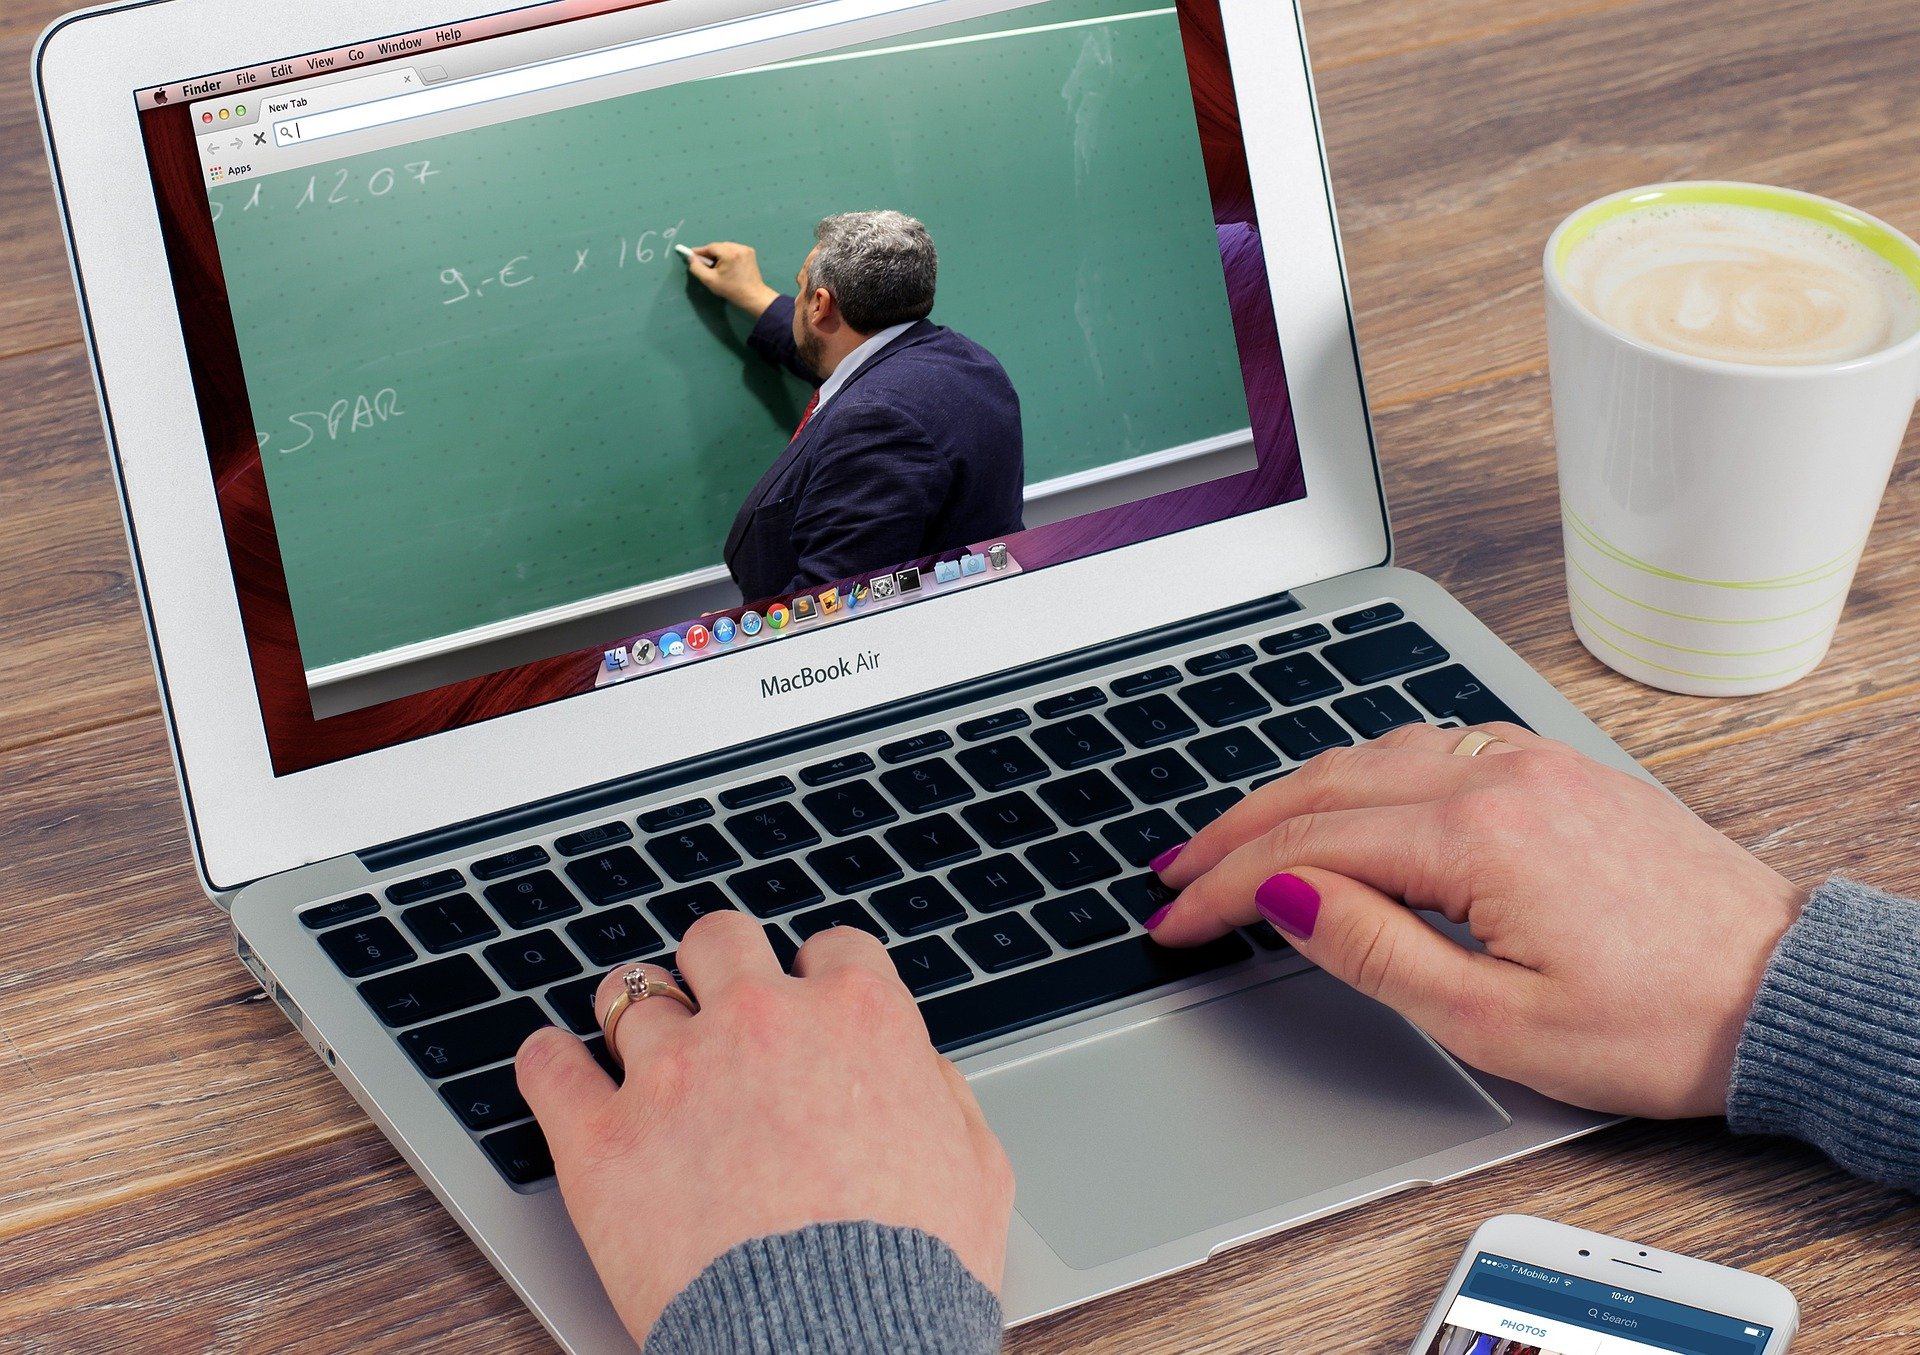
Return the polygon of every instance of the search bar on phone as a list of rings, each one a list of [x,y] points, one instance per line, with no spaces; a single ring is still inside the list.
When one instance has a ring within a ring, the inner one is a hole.
[[[933,5],[939,0],[818,0],[812,3],[485,75],[412,93],[277,121],[274,125],[274,145],[287,147],[551,90],[569,85],[626,74],[695,57]]]

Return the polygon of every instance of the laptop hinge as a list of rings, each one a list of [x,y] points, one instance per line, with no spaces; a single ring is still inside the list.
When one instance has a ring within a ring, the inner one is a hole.
[[[795,760],[809,749],[880,729],[926,720],[946,710],[1002,694],[1066,680],[1073,675],[1139,654],[1188,644],[1214,633],[1301,611],[1291,593],[1282,593],[1002,673],[993,674],[773,738],[738,745],[658,769],[542,800],[361,851],[356,855],[369,871],[379,872],[504,836],[534,834],[544,823],[661,792],[730,771]]]

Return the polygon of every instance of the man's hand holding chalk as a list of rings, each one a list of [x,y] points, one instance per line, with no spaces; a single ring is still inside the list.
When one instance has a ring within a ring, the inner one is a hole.
[[[765,283],[758,264],[756,252],[747,245],[722,241],[694,247],[676,243],[673,248],[687,261],[690,277],[713,294],[758,318],[780,294]]]

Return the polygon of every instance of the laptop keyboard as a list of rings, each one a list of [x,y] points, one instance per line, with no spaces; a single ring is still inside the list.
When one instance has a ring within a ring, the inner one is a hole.
[[[528,1033],[557,1022],[583,1037],[610,1072],[591,999],[606,970],[642,958],[672,969],[679,939],[705,913],[737,908],[759,919],[784,967],[807,938],[835,925],[857,927],[883,940],[943,1053],[1286,949],[1281,936],[1263,924],[1189,950],[1158,947],[1140,924],[1171,897],[1145,863],[1203,827],[1248,793],[1326,749],[1372,738],[1408,722],[1472,723],[1519,718],[1393,603],[1383,603],[1319,623],[1304,624],[979,715],[643,811],[305,909],[301,921],[508,1181],[526,1187],[552,1176],[551,1156],[514,1083],[511,1058]]]

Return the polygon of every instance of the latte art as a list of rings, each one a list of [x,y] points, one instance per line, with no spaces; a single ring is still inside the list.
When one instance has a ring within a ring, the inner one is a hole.
[[[1901,272],[1873,251],[1825,225],[1781,212],[1723,204],[1660,205],[1605,223],[1576,247],[1565,266],[1564,278],[1577,301],[1610,325],[1643,342],[1690,355],[1747,364],[1804,365],[1840,362],[1873,354],[1920,331],[1920,292]]]

